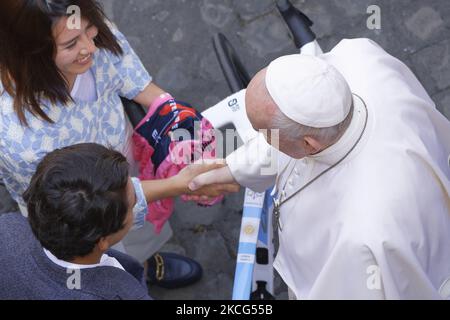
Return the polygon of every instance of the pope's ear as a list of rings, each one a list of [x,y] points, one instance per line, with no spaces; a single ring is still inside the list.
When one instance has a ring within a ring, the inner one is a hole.
[[[305,136],[303,139],[304,147],[307,153],[310,155],[316,154],[322,151],[323,150],[323,146],[319,141],[314,138],[309,136]]]

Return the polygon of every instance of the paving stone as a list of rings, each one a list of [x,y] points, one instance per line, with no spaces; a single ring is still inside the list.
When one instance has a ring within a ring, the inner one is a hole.
[[[244,0],[246,1],[238,0],[233,0],[234,9],[242,20],[251,20],[259,17],[266,14],[274,9],[274,0]]]
[[[217,0],[203,0],[203,3],[200,8],[201,12],[201,16],[204,22],[218,28],[223,28],[230,22],[232,18],[233,12],[229,5],[229,1]]]
[[[405,22],[407,29],[411,32],[416,36],[422,40],[426,40],[428,38],[439,29],[444,27],[444,23],[440,14],[440,13],[435,10],[431,7],[422,7],[410,18]]]
[[[208,226],[221,217],[225,211],[223,205],[219,204],[211,207],[201,207],[194,203],[190,202],[184,203],[183,204],[181,200],[177,200],[177,208],[174,214],[173,221],[174,219],[174,224],[184,228],[193,228],[200,225]]]
[[[187,252],[193,255],[198,261],[204,265],[205,270],[211,270],[217,272],[229,272],[230,274],[234,272],[234,259],[232,259],[224,238],[220,232],[212,228],[205,228],[199,227],[188,232],[184,231],[180,238],[187,242],[185,245]],[[190,241],[192,236],[195,241]]]
[[[292,45],[292,43],[285,26],[278,16],[274,14],[270,14],[247,25],[242,32],[238,33],[242,39],[243,42],[247,43],[258,57],[264,57],[272,53],[277,53],[286,48]]]
[[[450,89],[441,92],[437,94],[432,97],[434,102],[436,103],[437,107],[441,112],[445,116],[449,119],[450,119]]]
[[[428,90],[432,94],[450,87],[450,40],[446,40],[436,44],[432,45],[416,53],[411,56],[412,63],[419,77],[425,85]]]
[[[186,88],[189,84],[189,78],[184,72],[183,68],[184,64],[182,57],[175,57],[169,61],[164,65],[160,68],[156,76],[156,78],[161,85],[169,91],[177,92]]]
[[[334,1],[337,7],[338,7],[345,12],[348,17],[366,16],[368,7],[371,5],[375,4],[374,1],[370,0],[361,0],[357,1],[353,0],[336,0],[338,1]]]

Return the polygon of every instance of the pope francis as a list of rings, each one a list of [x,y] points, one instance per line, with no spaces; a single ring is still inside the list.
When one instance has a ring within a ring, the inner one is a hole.
[[[256,136],[226,158],[228,166],[198,177],[190,184],[191,190],[209,184],[235,181],[256,191],[264,191],[275,184],[275,214],[279,229],[279,248],[274,266],[289,288],[291,297],[299,299],[450,299],[450,122],[436,110],[435,105],[414,75],[403,63],[388,54],[373,41],[366,39],[342,40],[331,52],[317,57],[302,55],[285,56],[274,61],[254,77],[246,92],[246,108],[248,117],[254,129],[279,129],[279,134],[272,130]],[[262,168],[268,160],[276,161],[274,172],[267,174]],[[254,153],[261,155],[260,159],[249,163],[245,158]]]

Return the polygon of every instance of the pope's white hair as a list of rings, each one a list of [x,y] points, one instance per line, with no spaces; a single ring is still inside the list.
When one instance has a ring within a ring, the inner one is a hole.
[[[354,109],[353,104],[349,113],[344,121],[332,127],[324,128],[314,128],[300,124],[292,120],[282,113],[278,106],[275,110],[272,121],[271,126],[274,129],[279,129],[281,134],[291,141],[295,141],[303,138],[309,136],[326,145],[330,145],[336,142],[344,133],[349,126],[353,116]]]

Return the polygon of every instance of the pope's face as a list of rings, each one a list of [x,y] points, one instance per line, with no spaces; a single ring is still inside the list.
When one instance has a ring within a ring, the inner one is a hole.
[[[309,139],[301,138],[303,139],[293,140],[285,135],[287,134],[283,130],[273,129],[267,130],[261,130],[267,142],[275,148],[294,159],[301,159],[308,156],[319,152],[311,146],[308,141]]]

